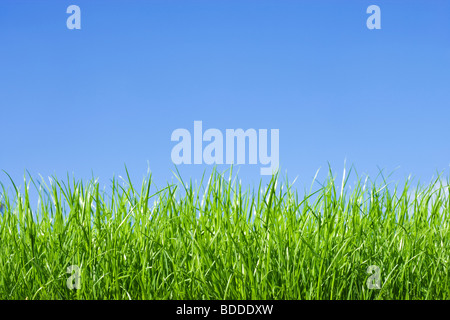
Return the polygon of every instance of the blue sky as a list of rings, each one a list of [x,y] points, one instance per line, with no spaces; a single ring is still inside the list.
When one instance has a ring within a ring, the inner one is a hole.
[[[395,177],[401,180],[410,174],[426,182],[438,171],[448,172],[450,161],[450,1],[308,1],[274,0],[82,1],[39,1],[2,0],[0,4],[0,125],[1,129],[0,168],[19,181],[26,169],[34,176],[73,173],[80,178],[90,178],[92,171],[105,185],[113,175],[124,175],[124,162],[135,180],[146,174],[148,162],[158,184],[171,180],[173,166],[170,155],[175,143],[170,140],[171,133],[179,127],[193,131],[194,120],[202,120],[205,129],[280,129],[280,168],[292,178],[297,176],[308,185],[319,167],[327,168],[328,162],[339,173],[346,158],[347,166],[354,163],[359,173],[378,174],[378,167],[390,172],[398,168]],[[381,30],[370,30],[366,28],[367,7],[373,3],[381,8]],[[81,8],[81,30],[68,30],[66,8],[73,3]],[[258,182],[260,165],[245,165],[240,168],[240,177],[249,184]],[[178,168],[185,178],[199,179],[203,171],[212,169],[205,165],[183,165]],[[0,181],[7,183],[6,176],[1,172]]]

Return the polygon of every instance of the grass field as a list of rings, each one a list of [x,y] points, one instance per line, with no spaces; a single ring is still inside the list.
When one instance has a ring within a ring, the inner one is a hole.
[[[275,175],[268,184],[247,190],[228,174],[220,174],[216,171],[197,186],[183,181],[157,190],[148,176],[139,187],[133,186],[129,177],[123,181],[114,178],[106,190],[95,181],[53,180],[45,186],[27,177],[21,188],[2,191],[3,213],[0,219],[0,299],[450,299],[449,257],[450,253],[450,204],[448,182],[441,177],[426,185],[411,185],[410,181],[401,182],[398,187],[365,179],[350,184],[344,172],[344,179],[335,179],[331,173],[321,186],[316,181],[310,193],[299,192],[284,179]],[[370,276],[368,266],[379,266],[380,289],[369,289],[367,283]],[[38,206],[30,204],[28,188],[37,188],[40,194]],[[80,273],[79,283],[66,269],[70,266],[78,266]],[[79,289],[68,290],[67,282],[79,285]]]

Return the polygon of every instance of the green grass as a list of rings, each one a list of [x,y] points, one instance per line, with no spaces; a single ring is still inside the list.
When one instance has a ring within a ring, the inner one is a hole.
[[[41,188],[29,177],[21,188],[3,189],[3,215],[0,219],[0,299],[450,299],[449,261],[450,247],[449,211],[450,205],[448,182],[438,178],[428,185],[411,187],[409,180],[398,187],[362,180],[350,185],[347,175],[337,181],[331,174],[321,187],[302,195],[285,180],[275,175],[267,185],[261,185],[255,190],[245,189],[235,180],[215,172],[198,186],[183,182],[156,190],[149,175],[139,187],[113,179],[105,193],[96,181],[55,180]],[[69,290],[66,285],[69,274],[66,269],[72,265],[80,266],[81,273],[81,289]],[[367,268],[373,264],[380,268],[381,289],[367,289]],[[40,194],[38,207],[30,205],[28,188],[37,188]]]

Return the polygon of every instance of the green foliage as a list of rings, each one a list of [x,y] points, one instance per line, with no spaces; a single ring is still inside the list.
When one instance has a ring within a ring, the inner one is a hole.
[[[197,187],[180,179],[180,183],[156,191],[149,175],[143,182],[137,191],[129,180],[124,184],[113,178],[109,192],[102,192],[98,182],[62,181],[53,178],[48,187],[36,187],[39,192],[39,206],[33,212],[28,191],[35,182],[30,178],[26,180],[23,195],[17,187],[11,197],[3,186],[3,214],[0,218],[0,299],[450,299],[449,266],[450,242],[448,185],[439,178],[425,187],[418,186],[411,192],[409,180],[399,189],[359,180],[350,188],[347,176],[337,184],[330,171],[329,178],[319,189],[301,196],[286,182],[282,183],[276,174],[264,188],[261,184],[257,190],[243,190],[241,184],[214,171],[206,182]],[[381,290],[369,290],[366,283],[370,275],[366,271],[370,265],[378,265],[381,271]],[[70,275],[66,271],[72,264],[81,268],[81,289],[69,290],[65,284]]]

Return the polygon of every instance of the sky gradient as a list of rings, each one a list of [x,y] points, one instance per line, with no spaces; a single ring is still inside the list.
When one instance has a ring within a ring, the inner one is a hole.
[[[380,167],[400,180],[411,174],[426,183],[438,171],[448,172],[450,161],[450,1],[313,1],[269,0],[87,1],[42,1],[1,0],[0,5],[0,122],[2,137],[0,152],[0,168],[19,181],[27,169],[33,176],[74,174],[79,178],[90,178],[92,173],[106,184],[113,175],[123,175],[125,163],[133,178],[139,181],[146,172],[148,162],[157,184],[163,184],[172,178],[171,151],[175,144],[170,138],[174,129],[185,128],[193,132],[194,120],[202,120],[204,129],[280,129],[280,171],[309,185],[319,167],[326,169],[329,163],[336,172],[342,171],[345,159],[348,166],[354,164],[359,173],[377,174]],[[68,30],[66,8],[73,3],[81,8],[81,30]],[[381,8],[381,30],[368,30],[366,8],[373,3]],[[240,177],[250,184],[258,183],[260,164],[240,166]],[[199,179],[208,165],[183,165],[178,168],[185,178]],[[2,171],[0,181],[7,184],[7,177]]]

